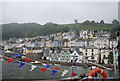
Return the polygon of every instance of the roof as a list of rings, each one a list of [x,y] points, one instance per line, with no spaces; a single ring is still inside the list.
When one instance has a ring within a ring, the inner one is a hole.
[[[98,49],[98,48],[92,45],[91,45],[89,46],[88,46],[82,49]]]
[[[100,36],[96,38],[98,39],[96,40],[107,40],[109,38],[105,36]]]
[[[110,41],[117,41],[117,39],[110,39]]]
[[[79,55],[83,55],[83,53],[81,51],[77,50],[76,51]]]

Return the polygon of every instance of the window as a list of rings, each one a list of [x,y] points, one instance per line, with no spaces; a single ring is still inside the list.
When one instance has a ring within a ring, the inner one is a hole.
[[[105,47],[107,44],[104,44]]]
[[[108,58],[110,58],[110,55],[108,55]]]
[[[105,59],[105,55],[104,54],[103,59]]]
[[[94,51],[92,48],[92,53]]]
[[[92,55],[93,57],[93,52]]]
[[[88,54],[86,53],[85,53],[86,55]]]
[[[106,40],[103,41],[106,42]]]
[[[94,59],[94,57],[91,58]]]
[[[76,53],[73,54],[76,56]]]
[[[86,51],[87,53],[87,48]]]
[[[85,58],[88,59],[88,57]]]

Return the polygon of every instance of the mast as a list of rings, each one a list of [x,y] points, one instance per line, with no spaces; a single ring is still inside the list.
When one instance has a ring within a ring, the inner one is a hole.
[[[116,59],[115,52],[115,48],[113,48],[113,58],[114,60],[113,61],[115,73],[115,77],[117,72],[116,69]]]
[[[116,32],[116,34],[118,45],[117,47],[118,51],[118,64],[119,74],[120,72],[120,32]]]

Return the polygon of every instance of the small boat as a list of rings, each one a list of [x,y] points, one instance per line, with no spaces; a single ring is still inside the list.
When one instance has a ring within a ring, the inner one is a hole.
[[[60,64],[53,64],[56,66],[60,66]]]
[[[34,62],[30,62],[33,64],[40,64],[42,62],[36,61]]]
[[[4,59],[0,59],[2,61],[4,61]]]
[[[41,63],[42,62],[36,61],[34,62],[37,64]]]
[[[91,70],[92,70],[98,67],[94,66],[92,66],[88,68]]]
[[[33,64],[36,62],[31,62]]]

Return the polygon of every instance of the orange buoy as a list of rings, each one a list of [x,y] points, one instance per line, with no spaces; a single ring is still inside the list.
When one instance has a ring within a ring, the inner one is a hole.
[[[96,68],[90,72],[88,76],[88,77],[92,77],[91,78],[95,76],[95,74],[100,73],[103,77],[105,80],[103,81],[107,81],[108,76],[106,72],[103,70],[99,68]],[[88,81],[92,81],[92,79],[88,79]]]

